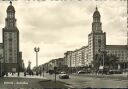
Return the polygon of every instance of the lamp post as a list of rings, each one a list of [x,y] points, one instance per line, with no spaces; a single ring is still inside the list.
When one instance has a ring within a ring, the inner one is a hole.
[[[103,52],[103,69],[104,67],[104,50]]]
[[[55,65],[54,69],[55,75],[55,84],[56,82],[56,71],[57,67]]]
[[[1,64],[0,69],[1,67],[0,71],[1,69],[0,73],[1,75],[0,76],[2,77],[2,71],[3,73],[2,65],[2,61],[3,57],[0,57],[0,66]]]
[[[44,76],[44,66],[43,68],[43,78]]]
[[[36,53],[36,67],[38,67],[38,53],[40,49],[41,48],[37,47],[39,48],[35,47],[34,50]]]
[[[2,60],[0,60],[1,70],[1,75],[0,76],[2,76]]]

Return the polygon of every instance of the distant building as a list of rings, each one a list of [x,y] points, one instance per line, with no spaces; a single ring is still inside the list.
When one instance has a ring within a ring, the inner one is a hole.
[[[48,68],[48,63],[44,63],[46,64],[42,64],[42,68],[43,67],[45,71],[46,71],[50,70]]]
[[[50,62],[49,60],[48,66],[48,70],[54,70],[55,64],[55,60],[53,58]]]
[[[4,60],[3,59],[3,43],[0,43],[0,61],[2,64]]]
[[[3,71],[4,71],[3,68],[4,70],[3,64],[4,60],[3,59],[3,43],[0,43],[0,74],[2,70]]]
[[[74,60],[71,59],[72,55],[72,51],[66,51],[68,52],[64,53],[64,57],[65,65],[69,66],[67,67],[72,67],[72,63],[74,62],[70,62]]]

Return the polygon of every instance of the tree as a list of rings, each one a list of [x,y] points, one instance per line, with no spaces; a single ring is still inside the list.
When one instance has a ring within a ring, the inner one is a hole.
[[[116,69],[119,62],[118,58],[119,60],[119,58],[114,55],[109,55],[108,58],[110,60],[106,61],[107,66],[109,66],[109,69]]]
[[[93,63],[93,68],[94,70],[98,70],[100,66],[101,62],[101,55],[97,54],[94,56],[94,59],[92,63]]]
[[[101,52],[100,52],[94,56],[93,64],[94,68],[92,69],[96,70],[100,70],[99,69],[100,66],[104,66],[104,68],[115,69],[116,68],[119,61],[118,62],[118,57],[117,57],[114,55],[107,55],[107,52],[103,51]]]

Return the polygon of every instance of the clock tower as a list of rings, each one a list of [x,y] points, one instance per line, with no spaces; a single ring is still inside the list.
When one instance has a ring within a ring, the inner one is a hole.
[[[8,7],[6,11],[7,12],[7,16],[5,20],[5,27],[3,29],[3,36],[4,52],[4,63],[5,71],[10,72],[17,72],[19,68],[19,64],[20,60],[19,55],[19,31],[16,25],[15,12],[15,8],[13,6],[11,1],[10,0],[10,5]]]

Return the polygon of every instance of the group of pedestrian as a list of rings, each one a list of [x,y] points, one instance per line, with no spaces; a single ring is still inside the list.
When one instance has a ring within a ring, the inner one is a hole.
[[[28,75],[33,76],[34,74],[34,72],[32,71],[25,71],[24,74],[24,76]],[[40,75],[41,77],[42,73],[41,71],[36,71],[35,74],[36,76]]]

